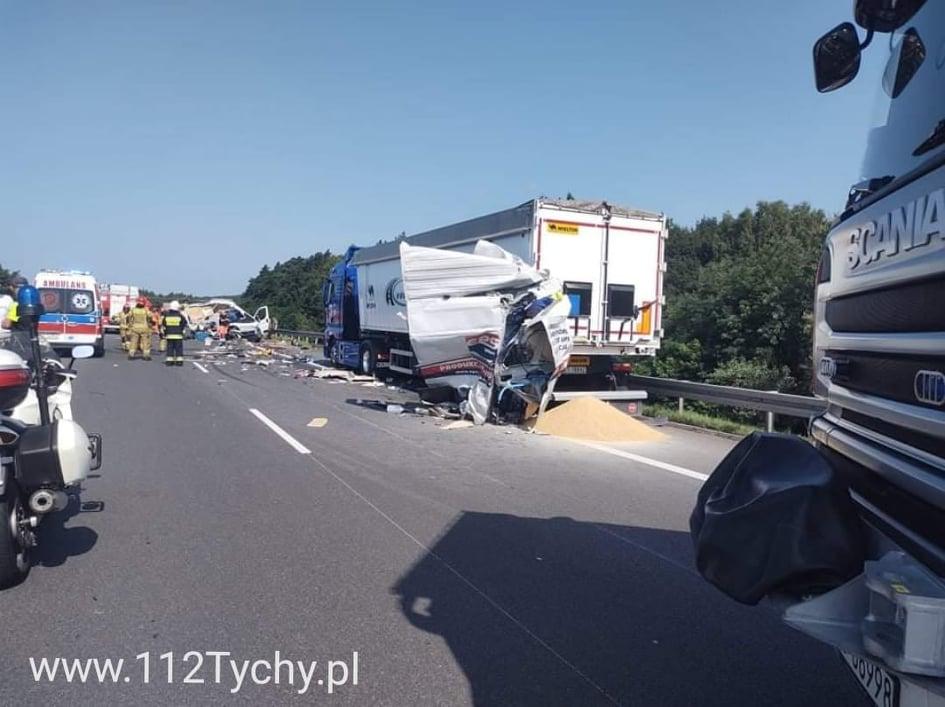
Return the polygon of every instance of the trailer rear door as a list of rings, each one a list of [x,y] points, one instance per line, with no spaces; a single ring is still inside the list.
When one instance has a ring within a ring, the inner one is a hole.
[[[608,220],[602,212],[563,209],[543,204],[538,213],[536,265],[540,268],[546,268],[564,284],[564,291],[572,303],[571,330],[577,343],[593,341],[632,351],[639,347],[653,353],[659,344],[659,312],[662,289],[664,222],[661,216],[639,218],[612,214]]]

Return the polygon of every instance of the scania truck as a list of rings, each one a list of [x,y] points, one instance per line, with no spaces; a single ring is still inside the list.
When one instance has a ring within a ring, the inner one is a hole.
[[[703,486],[691,523],[699,572],[737,600],[753,604],[763,595],[776,601],[790,625],[835,647],[874,703],[884,707],[945,705],[945,3],[940,0],[856,0],[853,19],[826,33],[813,47],[816,85],[821,93],[837,89],[855,79],[864,52],[883,52],[887,57],[879,88],[882,113],[868,136],[861,175],[827,237],[816,278],[814,301],[814,394],[826,400],[826,412],[811,422],[812,447],[800,439],[760,435],[744,440]]]
[[[478,240],[491,241],[535,268],[548,271],[564,284],[564,292],[571,304],[570,328],[574,343],[569,365],[560,385],[600,390],[621,385],[623,377],[631,371],[634,357],[654,356],[662,339],[663,285],[667,228],[665,215],[598,201],[538,197],[508,209],[406,237],[407,244],[472,252]],[[324,293],[326,311],[325,356],[338,363],[372,373],[377,365],[406,374],[414,373],[415,362],[409,339],[399,249],[401,239],[364,248],[350,247],[341,262],[332,269]]]

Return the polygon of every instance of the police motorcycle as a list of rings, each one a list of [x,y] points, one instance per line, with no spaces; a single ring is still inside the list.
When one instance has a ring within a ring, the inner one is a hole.
[[[47,405],[51,420],[72,420],[72,382],[78,374],[70,366],[64,363],[55,350],[47,346],[41,346],[41,351],[47,384]],[[7,416],[29,425],[41,425],[39,397],[31,386],[24,400],[11,410],[6,412]],[[0,340],[0,352],[10,353],[14,354],[26,362],[28,367],[33,355],[28,331],[19,331]],[[71,356],[73,360],[87,357],[86,346],[77,346],[72,349]]]
[[[37,321],[43,310],[38,291],[32,287],[21,287],[18,296],[18,316],[26,328],[18,332],[20,345],[0,349],[0,588],[6,588],[23,580],[31,567],[31,551],[38,541],[36,529],[45,516],[68,507],[70,490],[76,490],[89,473],[101,466],[101,436],[88,434],[73,420],[68,399],[60,398],[61,408],[54,399],[64,385],[70,384],[76,373],[51,354],[43,351],[37,331]],[[77,346],[72,351],[73,360],[92,357],[94,350],[92,346]],[[28,351],[23,351],[24,341],[28,342]]]

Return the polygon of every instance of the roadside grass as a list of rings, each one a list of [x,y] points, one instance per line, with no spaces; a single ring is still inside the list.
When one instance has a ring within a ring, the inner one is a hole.
[[[680,413],[675,405],[656,403],[643,405],[643,415],[649,417],[665,417],[670,421],[716,431],[744,436],[761,428],[723,417],[687,409]]]

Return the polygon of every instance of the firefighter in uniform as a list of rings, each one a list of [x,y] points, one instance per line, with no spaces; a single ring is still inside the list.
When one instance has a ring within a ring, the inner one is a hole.
[[[155,305],[152,309],[152,327],[153,331],[158,337],[158,350],[162,353],[166,351],[166,342],[163,333],[161,324],[162,320],[162,310],[161,305]]]
[[[175,300],[170,303],[169,308],[165,311],[161,320],[161,326],[162,334],[167,343],[166,365],[172,365],[183,366],[184,361],[183,354],[183,345],[184,331],[186,324],[184,317],[181,312],[179,303]]]
[[[151,317],[144,298],[139,298],[135,306],[129,314],[130,344],[128,358],[132,361],[135,357],[140,349],[144,360],[150,360],[151,356],[152,334]]]
[[[129,304],[125,303],[121,311],[118,315],[118,320],[122,350],[129,351],[130,316],[131,308]]]

